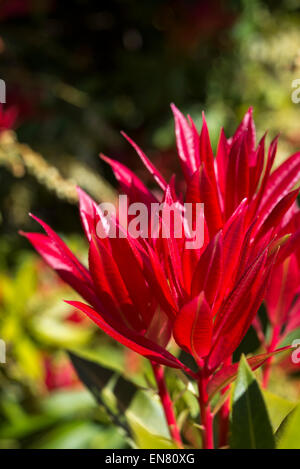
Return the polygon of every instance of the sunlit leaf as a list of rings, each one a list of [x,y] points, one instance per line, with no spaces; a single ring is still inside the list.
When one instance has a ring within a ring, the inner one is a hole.
[[[234,387],[231,432],[231,447],[235,449],[272,449],[276,446],[269,417],[262,393],[257,381],[244,356],[242,356],[240,363],[237,379]]]
[[[278,449],[300,449],[300,431],[299,433],[300,425],[300,406],[299,404],[293,413],[288,417],[281,434],[277,445]]]
[[[267,408],[274,433],[277,431],[281,424],[284,420],[296,406],[296,403],[293,402],[276,395],[268,391],[264,391],[263,394],[264,398]]]
[[[140,421],[132,416],[130,420],[130,425],[133,432],[134,438],[139,449],[175,449],[177,448],[171,440],[151,432],[150,430],[140,423]]]

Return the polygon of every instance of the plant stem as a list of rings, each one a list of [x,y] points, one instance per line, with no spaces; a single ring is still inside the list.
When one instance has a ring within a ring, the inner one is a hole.
[[[269,383],[271,371],[273,360],[274,357],[270,357],[266,362],[263,371],[262,387],[265,389],[267,388]],[[267,353],[271,353],[275,350],[279,340],[280,334],[280,330],[279,326],[274,326],[272,333],[271,341],[269,346],[267,350]]]
[[[208,380],[204,373],[202,368],[199,373],[198,385],[199,393],[199,401],[201,420],[201,424],[203,428],[202,435],[203,449],[214,449],[213,424],[213,415],[210,407],[209,400],[207,392],[207,388]]]
[[[167,423],[169,428],[170,434],[175,443],[181,448],[183,447],[179,429],[178,428],[174,411],[173,404],[167,389],[164,377],[164,371],[162,366],[155,363],[151,362],[159,394],[164,411]]]

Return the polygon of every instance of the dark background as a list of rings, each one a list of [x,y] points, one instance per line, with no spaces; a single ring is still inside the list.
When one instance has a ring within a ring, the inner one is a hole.
[[[136,156],[118,132],[123,129],[139,143],[167,176],[177,170],[174,148],[173,125],[169,106],[172,101],[185,112],[190,112],[200,125],[201,111],[205,109],[214,146],[221,124],[230,135],[249,105],[253,105],[262,132],[265,126],[275,133],[280,129],[290,146],[300,141],[298,129],[292,131],[289,121],[293,119],[294,127],[298,109],[290,101],[291,81],[298,68],[297,43],[297,29],[299,25],[299,4],[295,1],[187,1],[178,0],[141,2],[132,0],[89,1],[79,0],[63,2],[48,0],[1,0],[0,5],[0,50],[1,78],[6,81],[8,90],[7,105],[15,105],[18,111],[16,127],[19,141],[27,143],[50,163],[59,168],[64,177],[72,178],[98,199],[97,176],[101,174],[114,185],[110,170],[99,161],[97,154],[101,151],[130,165],[151,185],[151,179],[145,174]],[[75,211],[65,203],[54,200],[53,194],[32,177],[25,174],[17,180],[6,171],[0,170],[0,202],[3,221],[1,231],[13,237],[17,228],[30,226],[26,214],[30,209],[44,216],[60,230],[72,232],[78,230]],[[283,100],[291,115],[290,119],[285,118],[286,134],[278,111],[283,108]],[[285,54],[280,49],[281,35],[287,43]],[[22,195],[22,205],[18,199],[17,191]]]

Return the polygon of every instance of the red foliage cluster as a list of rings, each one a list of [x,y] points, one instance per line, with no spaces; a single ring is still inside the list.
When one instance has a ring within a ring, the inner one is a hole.
[[[299,211],[296,200],[299,190],[292,190],[300,177],[300,152],[293,155],[272,172],[277,146],[277,138],[272,141],[266,155],[264,135],[257,145],[255,128],[250,108],[233,136],[227,139],[222,128],[215,158],[212,150],[205,115],[200,135],[191,118],[186,119],[173,105],[178,153],[187,189],[178,195],[174,175],[168,183],[139,147],[126,136],[154,178],[162,194],[163,206],[160,221],[159,236],[135,239],[122,227],[118,217],[112,217],[109,224],[122,236],[98,238],[95,227],[105,228],[107,219],[97,204],[82,190],[78,189],[81,219],[89,246],[89,268],[84,267],[54,231],[44,222],[35,217],[47,234],[29,233],[25,235],[45,260],[87,303],[69,302],[72,306],[81,310],[106,333],[117,341],[149,359],[155,367],[159,364],[181,369],[198,380],[202,418],[206,431],[205,447],[211,447],[212,417],[209,408],[209,398],[233,380],[237,372],[237,364],[232,364],[232,356],[253,322],[266,349],[264,354],[250,358],[247,362],[255,370],[273,356],[282,336],[299,326],[299,312],[298,285],[300,258],[299,249],[300,226]],[[196,249],[187,249],[188,239],[185,234],[179,239],[171,233],[169,237],[162,236],[162,222],[165,210],[176,205],[180,215],[183,202],[193,204],[204,203],[204,245]],[[130,203],[141,202],[148,207],[159,200],[133,172],[120,163],[103,156],[110,165]],[[274,331],[272,343],[266,345],[262,328],[256,316],[264,298]],[[198,367],[195,373],[167,350],[172,336],[178,346],[193,357]]]
[[[164,193],[163,199],[166,206],[183,200],[190,203],[203,202],[205,207],[205,238],[203,247],[194,251],[185,248],[186,239],[134,239],[126,232],[123,237],[99,239],[96,234],[96,226],[103,219],[103,215],[95,202],[79,189],[81,218],[89,244],[89,270],[81,264],[62,241],[45,223],[39,220],[47,234],[25,234],[50,266],[89,303],[70,302],[82,310],[108,334],[123,344],[153,361],[190,372],[178,359],[166,350],[172,335],[180,347],[190,353],[210,378],[217,369],[225,365],[247,332],[266,294],[271,273],[281,268],[282,264],[289,255],[299,231],[297,221],[300,215],[295,204],[298,191],[291,191],[300,175],[300,152],[293,155],[275,171],[271,172],[276,152],[277,138],[270,144],[265,165],[265,137],[256,145],[255,130],[251,108],[231,139],[227,139],[222,129],[215,160],[204,115],[200,136],[192,120],[188,120],[173,106],[175,121],[178,152],[187,186],[186,194],[176,195],[173,177],[169,185],[138,146],[131,142]],[[140,201],[148,205],[156,201],[155,197],[131,171],[119,163],[106,158],[131,202]],[[123,230],[116,218],[112,223]],[[295,233],[288,241],[286,234]],[[298,266],[299,258],[294,261]]]

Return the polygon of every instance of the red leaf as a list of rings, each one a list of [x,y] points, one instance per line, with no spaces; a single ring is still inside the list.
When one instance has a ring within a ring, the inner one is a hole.
[[[212,347],[208,360],[208,367],[212,370],[216,369],[224,360],[230,356],[239,344],[250,326],[255,314],[263,299],[263,294],[267,285],[268,271],[264,269],[267,256],[266,249],[256,260],[245,273],[234,289],[223,304],[215,319]]]
[[[265,134],[260,141],[257,149],[255,153],[255,160],[253,165],[251,165],[250,170],[250,185],[249,198],[252,198],[256,191],[263,172],[265,157],[265,142],[266,134]]]
[[[217,371],[210,381],[207,389],[210,400],[218,392],[230,384],[234,381],[238,372],[239,362],[231,365],[226,366],[226,365],[221,368],[221,370]],[[260,367],[271,357],[284,351],[292,349],[289,345],[288,347],[284,347],[274,351],[274,352],[262,354],[247,358],[248,363],[252,370],[254,371]]]
[[[99,207],[95,201],[79,187],[77,187],[77,191],[79,199],[79,206],[81,221],[88,241],[91,241],[92,234],[96,228],[99,220],[103,219],[103,215]]]
[[[194,273],[192,281],[191,293],[193,297],[197,295],[202,291],[205,291],[205,296],[209,304],[212,306],[217,295],[221,283],[223,270],[222,253],[222,237],[220,231],[211,241],[201,256]]]
[[[291,309],[292,303],[296,297],[299,290],[299,270],[296,258],[293,254],[281,264],[275,266],[272,273],[269,286],[266,295],[265,301],[270,321],[281,329],[284,324],[286,324],[288,311]]]
[[[141,149],[125,132],[121,132],[121,133],[127,140],[132,146],[135,150],[150,173],[154,178],[157,183],[161,188],[164,192],[167,186],[167,183],[161,174],[155,167],[145,154]]]
[[[165,193],[165,197],[162,209],[161,219],[162,235],[162,248],[166,263],[166,268],[170,274],[170,278],[176,288],[177,292],[180,297],[184,296],[183,286],[184,284],[182,275],[182,271],[180,245],[182,245],[183,237],[179,238],[175,238],[176,229],[179,228],[179,223],[181,223],[182,235],[184,232],[183,221],[179,206],[175,202],[172,197],[170,186],[169,185]],[[172,209],[174,209],[175,223],[172,217]]]
[[[120,326],[117,330],[108,324],[94,309],[83,303],[75,301],[66,301],[70,305],[81,310],[103,330],[107,334],[111,337],[127,347],[151,360],[161,364],[175,368],[185,368],[183,364],[166,350],[143,336],[129,329]]]
[[[90,281],[90,276],[88,271],[67,246],[57,234],[44,222],[38,218],[31,214],[29,215],[40,224],[43,228],[49,237],[53,242],[56,248],[60,253],[62,258],[71,266],[80,273],[87,283],[91,282]]]
[[[137,310],[142,316],[145,323],[147,325],[151,322],[153,314],[153,298],[150,293],[146,280],[143,275],[142,268],[143,268],[139,253],[138,253],[130,242],[128,238],[115,237],[110,239],[110,242],[112,250],[112,255],[118,267],[118,269],[128,291],[131,299]]]
[[[290,310],[288,314],[287,323],[287,325],[283,335],[282,339],[288,335],[291,332],[299,328],[300,328],[300,297],[297,298],[297,299]]]
[[[300,151],[289,158],[273,172],[269,178],[265,188],[261,204],[261,208],[259,211],[259,215],[265,219],[278,202],[289,192],[300,178]]]
[[[226,176],[228,161],[228,155],[229,149],[226,137],[222,127],[218,145],[216,158],[217,170],[217,178],[221,193],[224,199],[226,181]],[[224,207],[221,208],[224,210]]]
[[[126,288],[115,261],[111,254],[108,252],[103,244],[98,242],[94,233],[90,244],[89,255],[89,266],[98,296],[116,320],[123,321],[124,324],[138,331],[145,329],[145,325],[139,313],[139,309],[133,305],[128,292]]]
[[[300,245],[300,230],[297,230],[296,232],[291,235],[291,236],[285,243],[281,248],[278,255],[278,259],[277,261],[278,263],[282,263],[287,257],[294,253],[299,253]]]
[[[198,360],[206,356],[210,350],[212,334],[212,316],[210,308],[204,296],[204,291],[197,297],[183,307],[178,314],[175,321],[173,331],[174,338],[178,345],[186,351],[192,354],[196,360]]]
[[[248,208],[247,200],[243,200],[236,210],[228,220],[224,226],[223,231],[222,253],[224,270],[219,292],[218,299],[214,306],[214,310],[216,311],[223,300],[228,290],[232,288],[235,282],[237,274],[237,270],[242,258],[243,247],[243,243],[246,243],[245,236],[245,215]]]
[[[58,248],[55,242],[46,235],[37,233],[26,233],[20,232],[20,234],[26,237],[48,265],[55,270],[58,275],[87,301],[94,305],[100,304],[94,292],[92,280],[89,273],[83,277],[81,270],[78,269],[67,256],[62,254],[62,252]]]
[[[216,177],[214,167],[214,157],[211,145],[208,129],[206,121],[204,112],[202,112],[202,127],[200,137],[200,159],[201,163],[204,163],[204,166],[207,172],[207,174],[215,191],[217,190],[216,181]]]
[[[249,195],[250,178],[250,169],[249,164],[250,156],[246,141],[246,135],[241,141],[241,148],[237,155],[236,168],[236,182],[237,180],[236,189],[236,196],[235,205],[238,205],[240,202],[242,200]]]
[[[204,210],[205,218],[210,236],[213,237],[223,226],[222,214],[220,208],[218,194],[209,178],[203,164],[192,176],[189,181],[187,190],[186,201],[188,203],[204,203]]]
[[[177,108],[174,104],[171,104],[171,108],[173,112],[175,121],[175,130],[178,153],[181,161],[183,171],[186,178],[187,179],[196,171],[199,165],[198,159],[196,155],[195,146],[194,131],[189,125],[187,121],[181,112]]]
[[[163,269],[159,261],[158,257],[152,248],[147,244],[146,247],[147,251],[147,255],[143,256],[142,254],[144,265],[144,274],[157,300],[163,309],[165,310],[169,317],[174,319],[177,309],[177,304],[175,299],[173,296],[165,274]]]
[[[129,197],[131,202],[137,201],[145,203],[147,205],[157,202],[156,198],[154,196],[146,187],[138,177],[130,170],[124,165],[101,154],[100,157],[111,166],[116,178],[120,184],[122,189]]]
[[[225,201],[224,207],[226,219],[228,219],[234,211],[239,203],[237,191],[240,183],[237,178],[237,163],[240,158],[240,154],[242,150],[243,138],[243,133],[238,138],[234,140],[229,152],[227,169],[226,176]]]
[[[253,118],[253,109],[251,106],[246,113],[242,121],[238,127],[233,137],[232,138],[232,143],[233,143],[241,137],[241,135],[246,133],[247,137],[247,144],[249,148],[250,151],[254,151],[255,147],[256,137],[256,132],[254,123]]]
[[[299,193],[299,189],[291,192],[284,196],[275,206],[262,224],[262,220],[260,220],[255,228],[259,228],[255,235],[256,239],[261,238],[267,234],[269,230],[278,228],[284,216],[289,209],[294,203]]]

